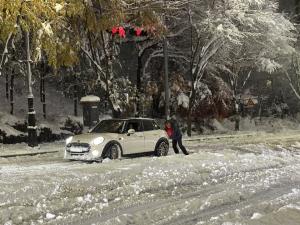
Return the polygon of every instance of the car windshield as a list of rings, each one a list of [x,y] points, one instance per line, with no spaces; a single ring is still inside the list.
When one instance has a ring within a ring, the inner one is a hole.
[[[91,130],[91,133],[121,133],[123,127],[124,121],[120,120],[103,120]]]

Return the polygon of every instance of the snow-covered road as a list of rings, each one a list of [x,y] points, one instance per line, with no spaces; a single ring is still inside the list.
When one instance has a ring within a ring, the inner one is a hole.
[[[119,161],[110,161],[100,164],[95,163],[91,164],[61,160],[62,152],[40,156],[25,158],[0,159],[0,224],[95,224],[117,225],[129,224],[144,225],[155,224],[159,225],[168,224],[189,225],[187,224],[228,225],[238,224],[277,225],[300,225],[300,142],[300,135],[296,133],[287,134],[261,134],[250,137],[238,137],[215,139],[209,139],[202,141],[185,142],[194,153],[188,156],[171,154],[163,158],[150,157],[132,158]],[[63,146],[57,142],[55,148],[62,150]]]

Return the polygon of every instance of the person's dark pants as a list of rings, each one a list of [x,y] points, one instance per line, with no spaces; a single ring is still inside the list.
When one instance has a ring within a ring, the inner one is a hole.
[[[184,154],[187,155],[189,154],[186,149],[183,145],[182,142],[182,138],[178,138],[180,139],[176,139],[172,140],[172,144],[175,154],[179,154],[179,149],[178,151],[177,145],[178,143],[178,145]]]

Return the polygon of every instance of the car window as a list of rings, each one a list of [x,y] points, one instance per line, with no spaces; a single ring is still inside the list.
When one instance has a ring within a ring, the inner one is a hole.
[[[155,130],[159,130],[160,128],[160,126],[154,121],[152,121],[154,129]]]
[[[151,120],[143,120],[144,130],[145,131],[150,131],[154,130],[153,121]]]
[[[122,133],[122,132],[124,121],[120,120],[103,120],[91,130],[91,133]]]
[[[133,129],[137,132],[142,132],[143,130],[141,121],[128,121],[126,127],[125,132],[128,132],[129,129]]]

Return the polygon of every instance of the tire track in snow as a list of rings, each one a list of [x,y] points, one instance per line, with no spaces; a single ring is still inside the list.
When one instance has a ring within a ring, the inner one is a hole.
[[[292,189],[296,188],[300,189],[300,182],[298,183],[288,183],[275,186],[257,193],[248,199],[242,199],[238,202],[234,202],[216,206],[217,207],[208,208],[203,210],[199,210],[197,213],[191,214],[185,214],[178,218],[174,218],[167,222],[161,224],[166,225],[179,225],[186,224],[184,225],[195,224],[202,220],[206,220],[211,218],[211,217],[220,215],[230,211],[234,211],[234,210],[243,208],[247,206],[267,201],[273,200],[285,194],[290,193]]]
[[[145,214],[145,213],[163,208],[167,208],[175,204],[180,205],[184,201],[201,197],[206,198],[212,194],[216,194],[224,190],[224,184],[227,180],[227,178],[235,174],[239,175],[246,173],[255,173],[259,171],[265,171],[275,169],[281,169],[289,165],[275,164],[277,165],[265,166],[260,167],[241,171],[233,171],[224,175],[214,176],[208,178],[211,179],[218,179],[220,182],[217,184],[211,184],[211,186],[201,190],[190,192],[175,197],[173,196],[169,198],[162,200],[158,200],[150,202],[140,203],[135,204],[128,207],[120,207],[116,209],[111,210],[102,214],[95,215],[91,215],[92,218],[81,220],[72,221],[72,222],[68,224],[94,224],[92,223],[98,224],[97,222],[101,221],[101,224],[106,222],[119,216],[125,215],[127,214],[131,215],[140,214]],[[198,182],[194,182],[192,183],[187,183],[183,184],[185,188],[191,186],[202,185]],[[185,223],[183,223],[177,223],[181,225]],[[171,222],[166,224],[172,224]]]

